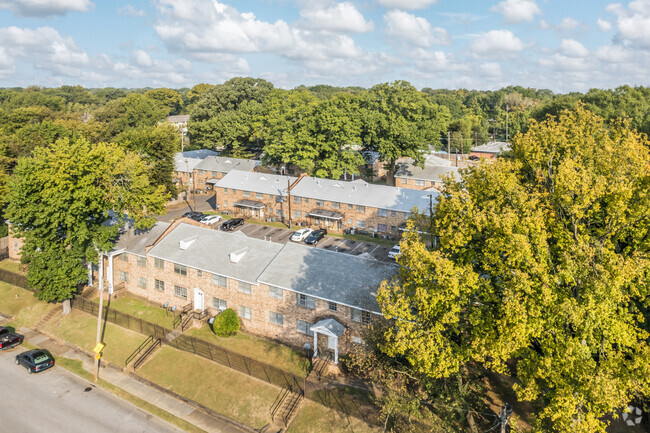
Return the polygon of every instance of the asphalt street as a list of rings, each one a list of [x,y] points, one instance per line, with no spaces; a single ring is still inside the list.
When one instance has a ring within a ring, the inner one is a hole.
[[[0,352],[0,386],[2,398],[0,413],[0,433],[29,433],[46,431],[50,433],[108,433],[117,432],[126,433],[159,432],[180,433],[180,430],[140,410],[134,406],[88,383],[58,366],[40,373],[29,375],[24,367],[15,364],[15,355],[25,350],[20,346],[9,351]]]

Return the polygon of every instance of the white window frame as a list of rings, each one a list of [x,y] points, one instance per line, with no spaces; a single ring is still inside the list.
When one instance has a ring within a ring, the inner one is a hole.
[[[249,307],[241,306],[239,308],[239,317],[240,317],[247,320],[252,320],[252,311]]]
[[[283,298],[283,289],[279,287],[273,286],[269,286],[269,295],[270,297],[275,299],[282,300]]]

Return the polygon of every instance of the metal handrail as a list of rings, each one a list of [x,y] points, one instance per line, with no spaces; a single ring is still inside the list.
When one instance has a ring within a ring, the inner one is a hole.
[[[133,364],[134,371],[142,364],[148,355],[152,353],[155,349],[156,345],[161,346],[161,339],[157,339],[144,353],[139,359],[135,361],[134,366]]]
[[[126,366],[143,350],[145,346],[153,342],[153,335],[150,335],[150,336],[146,338],[144,342],[129,356],[125,362],[125,366]]]
[[[276,399],[271,407],[271,411],[270,409],[272,419],[274,418],[278,410],[286,398],[290,391],[290,389],[288,388],[283,388],[283,390],[276,398]]]

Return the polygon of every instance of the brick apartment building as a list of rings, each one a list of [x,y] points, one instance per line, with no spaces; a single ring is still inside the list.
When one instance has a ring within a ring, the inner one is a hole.
[[[490,142],[470,148],[470,156],[476,156],[480,158],[491,159],[495,159],[502,153],[508,151],[511,147],[510,143],[504,142]]]
[[[249,238],[240,232],[226,233],[203,226],[183,218],[173,223],[158,223],[147,232],[128,230],[123,233],[109,254],[108,265],[109,286],[124,284],[128,291],[151,302],[180,307],[190,304],[193,310],[207,310],[211,316],[226,308],[232,308],[238,313],[244,330],[300,348],[306,343],[315,344],[319,351],[332,350],[336,358],[352,344],[361,342],[363,329],[379,311],[375,297],[377,289],[383,280],[392,278],[398,269],[395,264],[290,243],[285,245]]]
[[[192,185],[192,190],[204,192],[212,189],[212,185],[233,169],[247,171],[251,171],[262,163],[258,160],[253,160],[224,157],[220,157],[217,152],[205,149],[192,151],[180,152],[175,155],[175,181],[181,186]]]
[[[362,180],[348,182],[304,176],[296,177],[233,170],[215,184],[216,202],[222,210],[227,210],[234,214],[260,219],[277,219],[287,223],[290,217],[292,223],[307,226],[325,227],[333,231],[341,231],[347,228],[351,228],[390,235],[397,235],[399,226],[405,222],[414,207],[428,212],[430,193],[436,199],[438,192],[425,192],[411,189],[371,184]]]
[[[450,176],[458,180],[460,177],[458,171],[458,167],[450,166],[425,165],[424,167],[419,167],[410,162],[401,163],[395,175],[395,183],[398,187],[422,190],[428,190],[432,188],[439,191],[442,186],[444,181],[443,177]]]

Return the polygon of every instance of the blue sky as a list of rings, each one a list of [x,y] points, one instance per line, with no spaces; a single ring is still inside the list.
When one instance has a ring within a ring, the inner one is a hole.
[[[38,85],[50,87],[76,83],[88,87],[190,87],[201,82],[220,83],[234,76],[262,77],[283,88],[319,84],[371,86],[384,81],[406,80],[418,87],[445,88],[494,89],[509,85],[551,89],[556,92],[583,91],[596,87],[611,88],[624,84],[648,86],[650,59],[650,0],[637,0],[617,3],[597,0],[292,0],[0,0],[0,87]]]

